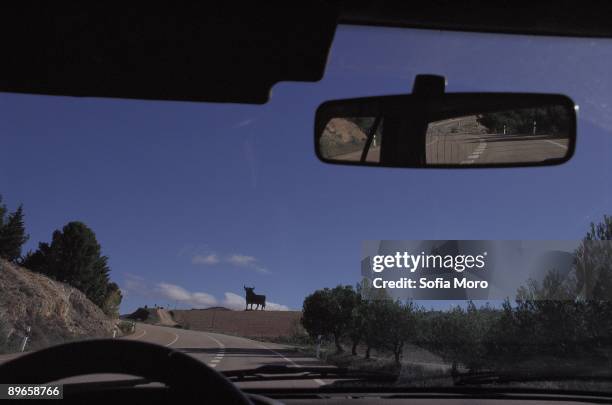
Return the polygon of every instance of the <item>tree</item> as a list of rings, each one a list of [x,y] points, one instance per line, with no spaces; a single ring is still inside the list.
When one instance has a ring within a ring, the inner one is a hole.
[[[463,322],[464,310],[460,307],[453,307],[452,309],[442,312],[434,312],[430,313],[424,324],[422,340],[422,345],[445,360],[451,362],[453,366],[453,370],[457,369],[458,365],[461,361],[461,353],[465,345],[465,325]]]
[[[326,288],[322,290],[318,290],[305,298],[303,305],[302,324],[311,337],[315,338],[319,335],[330,335],[333,337],[337,352],[340,353],[344,350],[341,344],[341,340],[348,330],[351,320],[352,313],[357,304],[359,297],[351,286],[339,286],[332,289]]]
[[[597,224],[591,223],[590,231],[586,235],[576,252],[575,271],[575,286],[576,292],[581,299],[586,300],[607,300],[612,294],[612,216],[604,216],[603,221]]]
[[[460,363],[472,371],[484,367],[484,356],[486,352],[486,339],[493,327],[499,330],[496,326],[500,314],[499,310],[495,310],[487,306],[478,308],[470,300],[465,309],[459,306],[454,307],[447,311],[437,311],[428,313],[420,328],[422,333],[418,340],[423,346],[452,364],[453,370],[457,370]]]
[[[612,341],[612,284],[612,216],[604,215],[603,220],[597,224],[591,223],[590,228],[576,252],[574,288],[579,301],[575,303],[576,311],[576,316],[580,316],[581,326],[580,334],[576,336],[577,344],[577,349],[583,350],[587,348],[597,347],[601,350],[610,350],[610,341]]]
[[[0,204],[0,257],[15,263],[20,259],[22,246],[26,243],[29,238],[25,231],[23,208],[21,205],[5,219],[6,208]]]
[[[334,321],[334,326],[332,332],[337,351],[338,352],[342,352],[343,348],[340,343],[341,339],[345,334],[351,321],[353,310],[357,307],[359,300],[359,296],[351,286],[338,286],[331,290],[333,309],[335,314]]]
[[[554,105],[533,108],[516,109],[482,114],[477,117],[477,122],[488,129],[492,132],[501,132],[505,126],[508,134],[531,134],[533,130],[533,123],[536,122],[536,130],[538,134],[559,135],[566,135],[570,126],[570,116],[565,107]]]
[[[315,339],[320,335],[327,335],[331,334],[333,318],[331,311],[331,301],[330,290],[326,288],[322,290],[317,290],[305,298],[303,304],[301,323],[312,338]]]
[[[364,318],[365,320],[364,311],[367,307],[366,303],[363,301],[360,295],[358,295],[357,300],[355,306],[352,311],[350,321],[348,327],[348,335],[351,341],[351,355],[357,355],[357,348],[362,338],[364,331],[365,325]]]
[[[49,243],[40,242],[37,250],[33,252],[29,251],[24,255],[20,263],[21,266],[26,268],[46,275],[52,278],[55,278],[52,272],[55,270],[49,266],[47,262],[49,262],[51,253]]]
[[[358,301],[353,313],[349,328],[349,336],[353,343],[352,354],[356,355],[356,349],[359,342],[365,343],[366,347],[365,359],[369,359],[373,348],[380,349],[384,349],[384,335],[380,332],[386,328],[385,322],[388,303],[393,301],[384,289],[377,289],[373,287],[370,280],[364,278],[357,286]]]
[[[370,359],[372,349],[378,349],[383,350],[387,348],[386,343],[388,323],[389,305],[391,301],[387,300],[371,300],[369,301],[364,301],[360,312],[363,319],[363,325],[362,338],[366,346],[365,358]]]
[[[2,195],[0,195],[0,229],[1,229],[4,223],[6,212],[7,212],[7,208],[5,204],[3,204],[2,199]]]
[[[383,344],[383,338],[380,333],[381,329],[384,330],[384,308],[385,300],[370,300],[368,301],[363,301],[360,311],[360,314],[363,318],[362,338],[366,346],[365,358],[369,359],[371,355],[371,350],[374,349],[381,348]]]
[[[45,274],[59,281],[67,283],[80,290],[93,302],[103,309],[109,293],[109,269],[107,263],[107,257],[101,255],[101,248],[93,231],[82,222],[70,222],[64,226],[62,230],[56,230],[53,234],[51,244],[40,243],[39,248],[36,252],[28,254],[23,263],[25,267]],[[110,294],[116,294],[114,290],[110,289]]]
[[[415,308],[412,302],[404,304],[398,301],[385,301],[385,310],[384,317],[386,326],[381,332],[384,337],[383,341],[384,347],[392,353],[396,364],[399,364],[402,358],[404,346],[406,342],[413,340],[416,335],[416,321]]]
[[[498,368],[532,360],[535,356],[561,359],[565,361],[578,358],[582,361],[588,361],[588,356],[600,357],[602,353],[609,352],[612,339],[612,303],[610,299],[612,292],[612,218],[605,216],[600,224],[593,224],[575,253],[574,267],[568,275],[563,276],[554,269],[549,270],[541,282],[529,280],[526,286],[519,288],[514,307],[508,301],[504,303],[503,312],[496,325],[491,331],[486,341],[488,362]]]
[[[119,287],[115,282],[110,282],[107,287],[106,295],[102,309],[107,315],[114,317],[119,317],[119,307],[122,300],[122,295],[121,291]]]

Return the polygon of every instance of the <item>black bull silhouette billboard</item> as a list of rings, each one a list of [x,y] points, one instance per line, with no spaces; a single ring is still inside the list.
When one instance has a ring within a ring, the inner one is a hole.
[[[255,294],[254,291],[255,287],[249,287],[243,286],[246,293],[246,303],[245,310],[253,310],[253,305],[256,305],[256,310],[259,309],[264,310],[266,305],[266,296],[264,295]],[[249,307],[250,304],[250,309]]]

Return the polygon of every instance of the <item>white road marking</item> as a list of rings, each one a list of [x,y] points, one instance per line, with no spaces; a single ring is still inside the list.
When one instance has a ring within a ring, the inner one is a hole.
[[[460,164],[473,164],[476,159],[480,158],[481,154],[486,150],[487,144],[486,142],[481,141],[473,152],[469,155],[467,159],[460,162]]]
[[[178,334],[172,332],[170,333],[173,333],[175,336],[174,340],[173,340],[169,343],[165,345],[167,347],[175,343],[178,339],[179,338]]]
[[[218,363],[222,360],[225,353],[225,344],[220,341],[212,336],[208,335],[210,334],[205,334],[205,336],[215,342],[219,348],[219,351],[212,360],[207,363],[209,367],[216,367]]]
[[[543,140],[546,142],[550,143],[566,150],[568,149],[568,147],[557,142],[550,140]]]
[[[138,339],[144,336],[145,334],[146,336],[146,330],[142,330],[142,334],[141,334],[138,336],[134,336],[133,339]]]
[[[224,350],[225,346],[224,344],[217,339],[213,337],[208,334],[205,334],[206,337],[212,340],[218,345],[221,350]]]

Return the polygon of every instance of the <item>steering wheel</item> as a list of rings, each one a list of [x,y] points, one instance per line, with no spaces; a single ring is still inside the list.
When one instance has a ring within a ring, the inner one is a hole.
[[[251,405],[251,401],[233,384],[223,375],[187,354],[159,345],[131,340],[107,339],[74,342],[51,347],[22,356],[0,365],[0,382],[5,383],[40,384],[80,375],[102,373],[117,373],[139,376],[151,381],[164,383],[177,396],[185,399],[185,403],[201,403],[205,400],[211,403],[223,403],[241,405]]]

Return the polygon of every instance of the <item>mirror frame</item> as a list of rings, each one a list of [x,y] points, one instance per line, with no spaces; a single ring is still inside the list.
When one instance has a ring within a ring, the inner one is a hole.
[[[496,92],[476,93],[465,93],[461,92],[427,96],[418,94],[352,98],[326,101],[318,107],[315,115],[314,138],[316,156],[320,161],[330,164],[357,166],[429,169],[444,169],[453,168],[470,169],[553,166],[565,163],[575,155],[577,128],[577,106],[570,97],[559,94],[523,93],[500,93]],[[573,112],[570,116],[568,149],[566,154],[561,158],[553,158],[538,162],[524,162],[496,163],[477,165],[456,164],[404,165],[388,164],[376,162],[346,161],[334,160],[326,158],[322,155],[319,141],[328,122],[333,118],[352,117],[375,117],[379,115],[385,115],[412,110],[416,104],[425,108],[428,114],[427,122],[478,113],[535,107],[543,105],[563,105]]]

